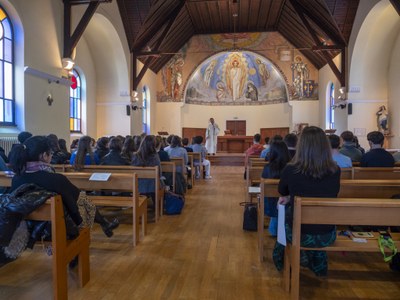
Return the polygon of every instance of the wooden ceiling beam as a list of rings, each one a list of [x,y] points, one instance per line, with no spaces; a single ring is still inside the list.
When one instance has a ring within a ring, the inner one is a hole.
[[[398,0],[390,0],[391,3],[396,10],[399,15],[400,15],[400,1]]]
[[[339,81],[342,87],[346,87],[346,68],[347,62],[346,49],[345,45],[337,45],[337,47],[340,47],[342,56],[341,59],[342,60],[341,67],[341,72],[337,67],[333,61],[330,55],[325,51],[321,51],[321,53],[324,58]],[[317,47],[322,47],[324,46],[319,39],[314,30],[310,24],[305,16],[302,6],[295,0],[289,0],[295,10],[310,34],[314,41]]]
[[[78,24],[71,37],[71,10],[73,5],[77,5],[76,1],[72,1],[64,0],[64,42],[63,57],[67,58],[71,57],[73,50],[76,46],[95,12],[101,2],[112,2],[110,1],[90,1],[90,2],[84,14]]]
[[[166,22],[171,19],[175,19],[178,15],[179,13],[186,3],[185,0],[179,0],[179,2],[176,6],[170,13],[163,15],[162,14],[162,19],[157,20],[157,22],[153,22],[147,30],[141,34],[141,36],[134,43],[133,49],[140,50],[148,44],[148,43]],[[144,22],[147,23],[148,19]],[[160,9],[162,10],[161,6]]]
[[[149,67],[149,66],[153,61],[159,57],[151,56],[146,59],[142,68],[139,74],[137,76],[137,72],[136,67],[132,70],[133,72],[133,77],[132,75],[133,80],[132,84],[133,90],[136,90],[139,84]],[[180,10],[175,9],[174,12],[175,12],[171,17],[162,32],[159,39],[156,41],[154,52],[159,52],[159,49],[162,43],[165,39],[178,14],[179,14]],[[133,52],[133,58],[135,61],[135,66],[137,57],[135,49]],[[140,49],[136,50],[139,52]]]

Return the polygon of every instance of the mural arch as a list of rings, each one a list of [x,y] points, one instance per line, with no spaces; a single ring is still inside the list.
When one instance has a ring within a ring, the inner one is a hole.
[[[189,77],[186,86],[184,94],[184,102],[188,104],[215,105],[250,105],[271,104],[287,102],[289,98],[288,87],[288,83],[280,69],[276,66],[268,59],[256,53],[249,51],[223,51],[211,56],[202,62]]]

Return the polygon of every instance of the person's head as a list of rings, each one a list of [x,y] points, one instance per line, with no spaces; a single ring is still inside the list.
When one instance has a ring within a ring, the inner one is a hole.
[[[24,141],[31,137],[32,137],[32,133],[25,131],[23,131],[19,133],[17,137],[18,141],[22,144],[24,143]]]
[[[189,139],[187,138],[182,138],[182,144],[184,147],[188,146],[189,142]]]
[[[383,133],[382,133],[378,131],[373,131],[367,134],[367,139],[371,147],[372,146],[377,146],[382,147],[384,142],[384,137]]]
[[[358,137],[354,135],[353,143],[354,142],[356,146],[356,147],[360,147],[359,140],[358,142]]]
[[[77,171],[78,170],[82,169],[85,164],[86,155],[89,154],[91,158],[92,163],[94,164],[94,160],[92,150],[92,138],[89,136],[82,136],[79,140],[76,155],[74,162],[74,167]]]
[[[51,149],[53,152],[57,152],[60,151],[58,140],[58,137],[54,134],[50,134],[48,135],[47,136],[47,137],[49,141]]]
[[[354,136],[352,132],[350,131],[344,131],[340,136],[343,140],[345,142],[353,142]]]
[[[293,133],[290,133],[286,135],[283,141],[284,141],[287,146],[287,147],[291,148],[295,148],[297,144],[298,139],[297,135]]]
[[[328,135],[328,138],[332,149],[338,149],[340,145],[340,138],[339,136],[335,134],[330,134],[332,135]]]
[[[174,135],[169,135],[166,140],[167,144],[170,145],[171,145],[171,142]]]
[[[270,137],[265,137],[264,140],[265,144],[268,145],[270,140]]]
[[[96,149],[99,150],[108,150],[109,138],[107,137],[100,137],[97,141],[96,145]]]
[[[128,135],[125,139],[125,140],[122,147],[122,151],[124,154],[128,154],[133,153],[135,148],[134,146],[134,142],[133,137],[129,136]]]
[[[14,146],[12,151],[10,155],[10,163],[14,172],[19,175],[24,172],[26,168],[26,164],[29,162],[36,162],[38,161],[46,163],[50,163],[52,157],[52,153],[49,141],[47,137],[43,136],[33,136],[25,140],[23,144],[19,144]]]
[[[328,174],[334,173],[337,169],[337,165],[333,160],[331,152],[331,148],[327,137],[325,133],[321,128],[314,126],[308,126],[303,129],[297,146],[297,150],[293,160],[293,164],[298,172],[312,178],[322,178]]]
[[[133,137],[134,141],[135,152],[136,150],[137,152],[139,148],[142,141],[142,140],[141,136],[137,136],[137,135]]]
[[[256,133],[253,137],[254,144],[255,143],[259,144],[261,140],[261,135],[257,133],[257,135]]]
[[[180,137],[175,135],[175,137],[174,135],[171,141],[171,147],[173,148],[177,147],[181,147],[182,145],[182,141]]]
[[[210,118],[209,122],[212,124],[214,124],[214,118]]]
[[[66,140],[64,139],[59,139],[58,142],[60,150],[65,151],[63,152],[68,152],[66,144]]]
[[[194,144],[200,144],[198,145],[202,144],[203,140],[203,137],[201,136],[196,136],[192,139],[194,139]]]
[[[122,140],[120,138],[116,137],[112,138],[111,137],[109,144],[109,149],[115,152],[121,152],[122,148]]]
[[[269,143],[271,144],[276,141],[283,141],[283,137],[280,135],[275,135],[271,138],[273,139],[270,139]]]
[[[159,151],[161,149],[163,142],[163,140],[161,136],[157,135],[156,137],[155,135],[155,146],[157,151]]]
[[[145,161],[151,156],[157,153],[156,148],[156,140],[154,135],[148,135],[144,137],[144,138],[141,142],[141,143],[137,152],[137,155],[144,161]]]
[[[75,150],[76,150],[79,140],[80,139],[74,139],[71,143],[70,148],[71,152]]]
[[[290,160],[291,158],[287,145],[282,141],[274,141],[270,146],[270,150],[268,154],[268,156],[270,167],[272,177],[274,177],[280,174],[280,173],[286,165]]]

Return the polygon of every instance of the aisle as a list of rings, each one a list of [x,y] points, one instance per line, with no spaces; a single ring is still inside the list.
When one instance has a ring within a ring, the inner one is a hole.
[[[162,299],[284,299],[288,298],[281,287],[281,275],[274,267],[271,260],[272,238],[266,238],[266,260],[263,264],[258,261],[257,236],[256,232],[243,232],[242,227],[242,218],[243,208],[237,204],[245,199],[245,183],[243,179],[243,167],[221,167],[212,167],[212,180],[197,180],[194,188],[188,192],[184,209],[181,215],[173,216],[163,216],[158,223],[150,223],[147,236],[133,249],[131,245],[131,224],[121,224],[111,239],[106,238],[97,224],[93,229],[90,253],[91,265],[91,280],[85,288],[78,288],[77,271],[69,271],[69,299],[95,300],[100,299],[139,299],[143,300]],[[301,283],[301,295],[306,299],[381,299],[384,293],[384,299],[400,299],[400,275],[389,271],[379,254],[337,254],[330,255],[329,278],[317,278],[307,270],[302,270]],[[51,258],[45,255],[40,247],[36,247],[34,251],[27,251],[15,262],[0,268],[0,299],[52,299]],[[128,209],[120,219],[125,222],[130,220]],[[107,214],[116,214],[116,211],[108,211]]]

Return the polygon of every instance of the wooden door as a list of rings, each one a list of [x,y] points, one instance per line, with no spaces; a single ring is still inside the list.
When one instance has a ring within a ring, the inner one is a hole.
[[[206,128],[189,128],[185,127],[183,128],[182,129],[182,138],[188,138],[189,140],[189,144],[191,144],[192,140],[193,137],[198,136],[202,136],[203,138],[203,143],[205,143],[205,140]]]
[[[261,128],[260,131],[262,141],[260,142],[264,143],[264,141],[265,137],[269,137],[271,138],[276,135],[280,135],[284,138],[289,132],[289,127],[280,127],[278,128]]]
[[[246,121],[244,120],[227,120],[226,123],[226,129],[231,131],[231,134],[234,135],[240,135],[245,136],[246,134]]]

